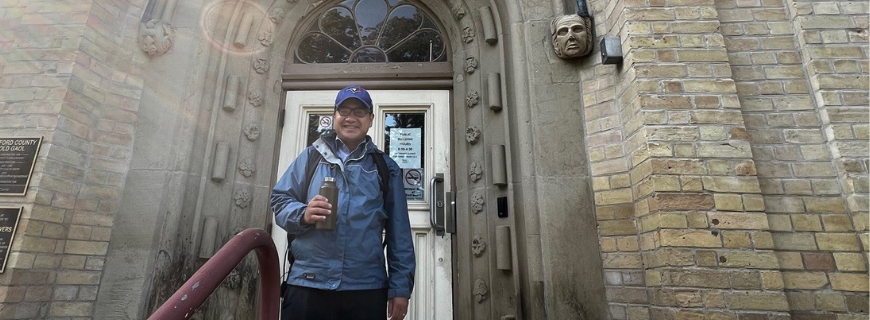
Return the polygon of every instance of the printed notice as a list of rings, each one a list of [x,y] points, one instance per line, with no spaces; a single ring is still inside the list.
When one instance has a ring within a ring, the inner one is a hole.
[[[23,207],[16,208],[0,207],[0,258],[3,258],[0,262],[0,273],[4,273],[10,250],[10,249]]]
[[[389,132],[390,145],[389,146],[389,156],[402,168],[421,168],[421,128],[391,128]]]
[[[412,168],[410,169],[403,169],[403,178],[405,194],[408,201],[417,200],[423,200],[424,187],[423,180],[424,176],[422,168]]]
[[[28,187],[32,172],[39,149],[41,145],[42,137],[38,138],[0,138],[0,196],[24,196]]]

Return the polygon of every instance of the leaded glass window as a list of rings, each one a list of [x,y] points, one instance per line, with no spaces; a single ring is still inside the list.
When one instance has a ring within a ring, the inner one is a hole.
[[[394,62],[423,62],[446,61],[445,44],[440,30],[428,14],[413,4],[402,0],[346,0],[326,10],[311,26],[303,36],[295,52],[295,63],[345,63]]]

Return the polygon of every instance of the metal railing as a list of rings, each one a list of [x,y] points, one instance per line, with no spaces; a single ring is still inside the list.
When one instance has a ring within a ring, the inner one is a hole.
[[[260,295],[259,320],[275,320],[279,318],[280,295],[279,289],[280,283],[280,276],[277,251],[270,234],[261,229],[252,228],[242,231],[233,237],[180,288],[150,316],[148,320],[165,320],[186,319],[190,318],[232,270],[251,250],[255,250],[258,258]]]

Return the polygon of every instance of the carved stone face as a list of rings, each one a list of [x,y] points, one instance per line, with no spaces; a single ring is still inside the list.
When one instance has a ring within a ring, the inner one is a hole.
[[[552,39],[555,53],[559,58],[568,59],[581,57],[591,52],[592,46],[592,38],[590,34],[591,22],[589,18],[579,16],[574,14],[554,18],[551,24]]]

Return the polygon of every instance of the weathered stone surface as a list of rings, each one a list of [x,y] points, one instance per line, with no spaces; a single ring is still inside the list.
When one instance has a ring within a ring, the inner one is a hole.
[[[650,200],[650,210],[698,210],[711,209],[714,205],[712,196],[707,194],[676,194],[656,193]]]

